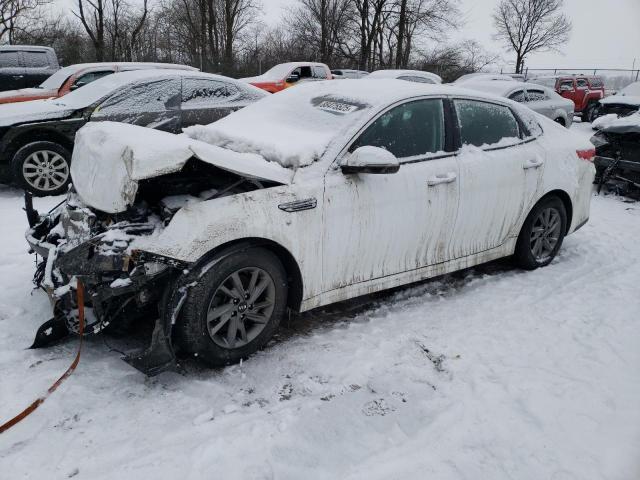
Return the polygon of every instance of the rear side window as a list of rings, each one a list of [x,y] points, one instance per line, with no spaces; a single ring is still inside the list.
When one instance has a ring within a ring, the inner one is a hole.
[[[519,103],[523,103],[525,100],[524,91],[522,90],[518,90],[510,95],[509,98],[510,99]]]
[[[182,102],[184,107],[201,107],[209,105],[222,103],[230,100],[239,95],[238,89],[233,85],[221,81],[196,78],[184,78],[182,89]]]
[[[588,83],[586,79],[578,79],[576,82],[577,88],[581,89],[585,89],[589,87]]]
[[[322,79],[327,79],[327,75],[325,70],[323,67],[319,66],[313,66],[312,68],[313,74],[313,78]]]
[[[23,52],[23,58],[26,68],[44,68],[49,66],[49,62],[47,54],[44,52]]]
[[[548,99],[547,96],[544,91],[540,90],[536,90],[528,89],[527,94],[527,101],[531,102],[538,101],[543,101]]]
[[[17,52],[0,52],[0,68],[17,68],[21,66],[20,62],[19,53]]]
[[[374,146],[384,148],[392,153],[398,158],[405,158],[439,152],[444,150],[445,135],[442,99],[428,99],[410,102],[398,106],[381,115],[374,123],[370,125],[355,143],[351,146],[351,151],[362,146]]]
[[[520,138],[520,133],[518,123],[512,112],[508,107],[487,102],[471,100],[455,100],[454,102],[460,128],[461,144],[480,146],[497,144],[504,138]]]

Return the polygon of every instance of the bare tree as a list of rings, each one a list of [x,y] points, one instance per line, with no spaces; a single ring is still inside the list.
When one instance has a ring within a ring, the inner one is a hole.
[[[492,16],[497,32],[495,37],[501,40],[516,52],[515,72],[521,74],[526,56],[533,52],[557,49],[569,39],[572,26],[570,21],[561,11],[563,4],[563,0],[501,0]]]
[[[101,63],[105,58],[105,40],[106,18],[106,7],[107,0],[77,0],[78,11],[72,11],[73,15],[80,20],[94,47],[96,60]]]
[[[0,0],[0,42],[6,38],[9,44],[14,43],[16,32],[25,26],[29,21],[42,18],[42,13],[39,12],[40,8],[50,2],[50,0]],[[20,22],[26,19],[26,22]]]

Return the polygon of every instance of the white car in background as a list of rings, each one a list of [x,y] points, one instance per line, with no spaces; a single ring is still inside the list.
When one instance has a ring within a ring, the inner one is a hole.
[[[210,125],[190,127],[181,136],[112,122],[89,124],[78,133],[72,164],[73,188],[67,203],[35,223],[26,236],[33,250],[44,256],[43,281],[53,296],[59,318],[68,318],[68,330],[77,329],[73,296],[74,278],[81,278],[94,300],[92,322],[84,330],[94,332],[115,321],[126,304],[129,321],[137,308],[158,314],[152,349],[131,361],[141,369],[157,369],[171,363],[172,339],[180,348],[215,366],[238,361],[268,343],[287,309],[302,311],[451,272],[512,255],[520,266],[530,270],[550,264],[566,236],[588,222],[594,170],[592,144],[515,102],[480,93],[444,86],[369,79],[303,85],[266,98]]]
[[[333,76],[333,79],[359,79],[368,76],[370,72],[360,70],[350,69],[332,69],[331,72]]]
[[[386,69],[384,70],[377,70],[369,74],[366,78],[371,79],[397,79],[419,83],[438,84],[442,83],[441,77],[433,73],[419,70],[404,70]]]
[[[537,84],[516,81],[514,80],[501,81],[495,80],[470,80],[460,85],[466,88],[507,98],[514,101],[525,105],[540,114],[568,128],[570,127],[573,121],[574,111],[574,104],[571,100],[564,98],[551,89]]]
[[[521,81],[521,79],[516,80],[513,76],[504,74],[497,74],[489,73],[477,72],[463,75],[455,80],[453,83],[458,85],[464,83],[472,81]]]

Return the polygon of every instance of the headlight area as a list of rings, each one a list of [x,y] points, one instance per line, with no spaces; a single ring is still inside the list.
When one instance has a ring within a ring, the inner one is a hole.
[[[117,233],[96,237],[58,256],[55,260],[55,268],[70,286],[74,284],[73,278],[78,278],[83,282],[86,291],[85,300],[88,313],[85,329],[85,333],[97,333],[109,325],[116,323],[125,327],[137,319],[144,317],[155,319],[159,314],[159,305],[166,289],[173,281],[189,265],[184,262],[154,254],[129,249],[131,239]],[[56,304],[56,311],[67,319],[67,326],[71,332],[77,332],[77,308],[74,291],[66,285],[55,289],[54,300]]]

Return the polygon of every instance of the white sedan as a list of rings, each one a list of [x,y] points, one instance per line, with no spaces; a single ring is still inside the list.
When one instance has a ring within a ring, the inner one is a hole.
[[[459,86],[466,88],[496,95],[507,98],[525,105],[540,114],[543,115],[568,128],[570,127],[573,121],[574,111],[574,102],[561,96],[553,90],[542,85],[511,80],[476,80],[472,79]]]
[[[152,353],[134,358],[140,368],[158,367],[158,358],[171,359],[172,342],[213,366],[238,361],[267,344],[287,310],[302,311],[512,256],[522,268],[532,269],[550,264],[566,236],[588,222],[595,153],[590,143],[516,103],[466,90],[391,80],[362,80],[306,84],[267,98],[210,125],[193,127],[178,135],[114,123],[89,124],[78,133],[72,164],[74,189],[66,203],[27,232],[30,246],[45,257],[43,282],[54,296],[56,311],[74,319],[73,278],[82,278],[93,302],[93,321],[85,330],[96,332],[126,311],[130,321],[138,308],[159,315]],[[67,320],[69,330],[77,329],[77,321]]]

